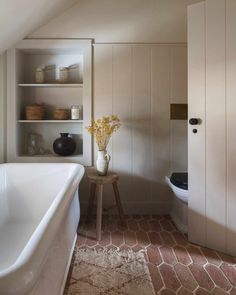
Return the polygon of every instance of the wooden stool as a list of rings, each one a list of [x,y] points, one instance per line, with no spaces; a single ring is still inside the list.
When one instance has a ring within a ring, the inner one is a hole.
[[[118,188],[117,183],[119,176],[115,173],[109,173],[105,176],[99,176],[96,170],[88,170],[87,172],[87,176],[91,184],[89,202],[87,212],[87,223],[91,218],[91,216],[95,198],[96,195],[97,199],[97,206],[96,227],[96,236],[98,241],[102,240],[101,239],[102,214],[103,210],[103,185],[108,184],[112,184],[115,196],[116,204],[118,211],[121,223],[124,224],[124,222],[123,211]],[[113,207],[116,205],[112,206]]]

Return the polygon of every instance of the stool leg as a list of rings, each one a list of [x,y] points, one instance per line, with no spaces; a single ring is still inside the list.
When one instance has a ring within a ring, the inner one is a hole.
[[[102,219],[102,206],[103,190],[103,186],[102,184],[98,184],[97,187],[97,215],[96,226],[96,230],[97,240],[100,241],[101,239],[101,235]]]
[[[122,205],[120,200],[120,196],[117,184],[117,182],[115,182],[111,185],[113,185],[113,188],[115,196],[117,206],[120,219],[122,225],[124,225],[124,217]]]
[[[86,222],[89,223],[91,220],[92,214],[94,203],[96,189],[96,185],[95,183],[91,183],[90,192],[89,203],[88,205]]]

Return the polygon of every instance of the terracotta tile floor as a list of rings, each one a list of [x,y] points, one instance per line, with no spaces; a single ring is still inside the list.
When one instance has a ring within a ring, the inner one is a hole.
[[[201,295],[210,294],[220,295],[221,294],[236,294],[236,258],[222,254],[212,250],[194,245],[188,242],[187,238],[177,230],[169,216],[147,216],[136,215],[132,216],[126,216],[126,226],[122,227],[120,224],[117,216],[104,216],[103,221],[103,231],[102,240],[98,243],[95,238],[95,217],[90,224],[86,224],[85,220],[82,216],[79,227],[77,245],[80,247],[91,247],[116,248],[119,250],[130,249],[137,251],[144,249],[146,254],[146,258],[155,290],[157,294],[169,295],[174,294],[184,295],[193,294]],[[68,283],[70,278],[69,274]]]

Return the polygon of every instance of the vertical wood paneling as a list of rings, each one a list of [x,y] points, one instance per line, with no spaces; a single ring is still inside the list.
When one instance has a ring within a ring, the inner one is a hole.
[[[132,45],[113,45],[113,114],[118,115],[121,121],[122,125],[118,132],[113,137],[113,169],[118,172],[120,176],[119,186],[122,200],[130,202],[135,202],[136,200],[135,196],[130,193],[132,186],[132,116],[131,118],[132,110]],[[126,196],[130,195],[130,199],[128,201]]]
[[[112,45],[103,44],[95,45],[94,56],[94,78],[95,76],[94,83],[94,118],[100,118],[100,117],[112,114],[113,88],[113,84],[112,86],[113,80],[113,50]],[[109,144],[108,152],[112,157],[112,144]],[[96,155],[97,147],[96,144],[94,149],[95,155],[96,160]]]
[[[226,99],[227,107],[227,212],[227,252],[235,256],[236,254],[236,183],[235,179],[236,163],[236,134],[235,130],[236,124],[236,60],[236,36],[235,32],[236,24],[236,0],[226,0],[226,12],[227,22],[226,33],[227,67],[226,75],[227,79],[227,95]]]
[[[188,137],[187,139],[188,130],[187,121],[185,120],[171,120],[171,171],[183,172],[187,172],[188,170],[187,157],[188,159]]]
[[[186,84],[187,78],[187,49],[186,47],[178,46],[173,46],[171,49],[172,58],[171,59],[172,62],[171,67],[171,98],[171,103],[186,103],[187,97],[187,82]]]
[[[197,135],[192,132],[193,127],[189,125],[188,132],[188,161],[189,183],[189,201],[188,205],[189,209],[189,215],[188,222],[189,232],[188,232],[190,241],[204,245],[206,241],[206,229],[205,206],[206,199],[205,190],[205,123],[205,86],[206,88],[205,79],[205,3],[200,3],[189,7],[188,12],[188,85],[189,91],[188,95],[189,111],[189,118],[200,118],[203,122],[197,127],[198,131]]]
[[[171,46],[171,64],[170,99],[170,103],[186,103],[187,101],[187,48],[184,46]],[[172,120],[170,121],[171,137],[171,171],[187,171],[187,124],[186,120],[180,121]]]
[[[0,55],[0,163],[3,163],[4,161],[4,153],[6,142],[5,143],[6,138],[5,133],[6,126],[5,121],[5,105],[6,101],[5,84],[6,83],[5,78],[6,73],[5,68],[6,70],[5,59],[5,55]]]
[[[94,114],[94,118],[98,118],[112,114],[113,110],[112,111],[113,101],[113,48],[111,44],[101,44],[95,45],[94,56]],[[112,196],[113,196],[112,190],[111,186],[104,186],[104,203],[110,205],[113,200]],[[107,151],[113,159],[112,146],[112,141],[110,141]],[[96,165],[97,153],[97,145],[95,142],[94,147],[94,160]],[[110,169],[113,170],[112,160],[110,163]]]
[[[225,0],[208,0],[206,3],[206,86],[206,112],[207,116],[206,120],[206,193],[207,237],[207,246],[223,251],[225,250],[226,232],[225,233],[226,217],[225,211],[226,197],[226,140],[225,135],[226,131],[225,116],[225,91],[226,93],[225,83]]]
[[[150,62],[151,58],[150,50],[150,46],[140,45],[136,45],[132,47],[132,75],[133,79],[132,84],[133,89],[132,102],[132,119],[133,123],[132,130],[132,158],[133,180],[133,189],[136,200],[136,202],[150,202],[150,181],[151,153],[151,91],[150,87],[151,85],[150,72],[151,66]]]
[[[95,118],[111,113],[116,114],[120,117],[122,125],[119,131],[115,134],[109,147],[109,151],[112,156],[112,164],[110,168],[119,173],[120,177],[119,186],[123,203],[126,211],[135,213],[168,213],[170,206],[169,190],[165,182],[165,176],[170,173],[170,116],[171,78],[182,74],[182,69],[175,60],[173,65],[171,55],[172,46],[155,45],[107,44],[100,45],[96,44],[94,50],[94,114]],[[107,185],[104,203],[108,204],[113,201],[113,195]],[[182,56],[181,49],[186,58],[186,47],[180,45],[175,58]],[[180,90],[177,90],[176,98]]]
[[[165,176],[170,174],[170,120],[169,116],[170,106],[170,89],[171,67],[171,46],[153,46],[151,52],[151,116],[152,146],[151,178],[152,182],[152,202],[155,203],[156,198],[165,203],[171,201],[168,197],[169,193],[169,189],[165,183]]]

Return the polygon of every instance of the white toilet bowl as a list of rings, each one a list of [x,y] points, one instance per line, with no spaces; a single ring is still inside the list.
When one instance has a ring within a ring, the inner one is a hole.
[[[175,185],[170,181],[170,177],[166,176],[166,182],[169,186],[177,198],[181,200],[183,202],[187,204],[188,204],[188,190],[183,189],[179,187],[178,187]]]
[[[166,182],[171,189],[173,191],[174,195],[172,203],[171,213],[170,214],[173,220],[177,227],[181,232],[186,233],[188,232],[188,190],[187,175],[185,172],[184,179],[185,180],[182,179],[183,173],[173,173],[170,177],[166,176]]]

